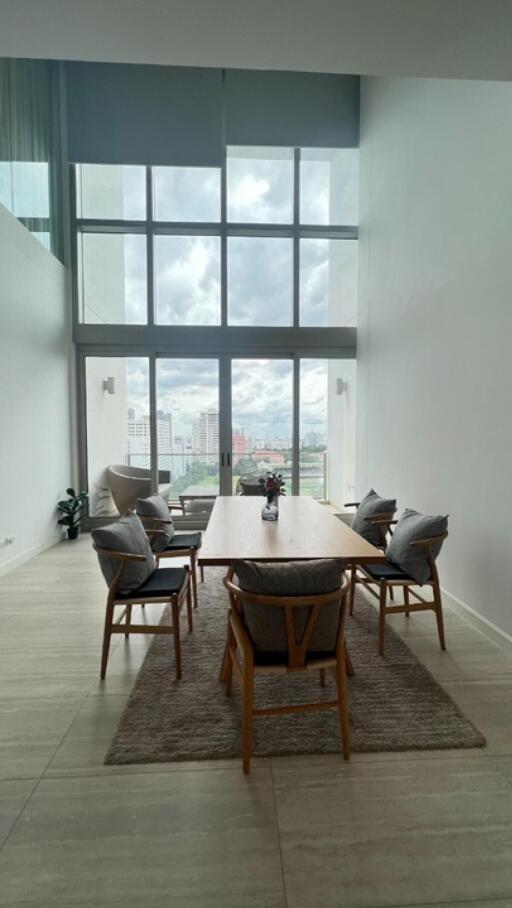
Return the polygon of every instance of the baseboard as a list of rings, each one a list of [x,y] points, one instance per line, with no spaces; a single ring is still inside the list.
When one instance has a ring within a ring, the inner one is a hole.
[[[480,614],[469,605],[443,589],[443,604],[497,645],[508,654],[512,654],[512,637],[492,622]]]
[[[41,543],[28,549],[12,558],[8,561],[0,564],[0,576],[4,575],[20,566],[31,559],[57,544],[62,540],[61,534],[53,536]]]

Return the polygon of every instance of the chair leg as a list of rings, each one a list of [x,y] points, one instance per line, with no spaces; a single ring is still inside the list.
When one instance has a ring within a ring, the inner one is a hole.
[[[405,614],[408,619],[410,617],[410,613],[408,608],[410,601],[409,594],[409,590],[407,586],[404,586],[403,589],[404,603],[406,607],[406,609]]]
[[[351,678],[355,674],[352,661],[347,647],[346,640],[344,643],[344,653],[346,672],[347,676]]]
[[[351,568],[350,581],[349,606],[349,611],[350,615],[353,615],[354,604],[355,588],[356,584],[355,582],[357,570],[357,566],[353,564]]]
[[[225,693],[228,698],[231,694],[232,688],[233,666],[231,652],[231,647],[235,648],[236,644],[236,641],[229,622],[228,620],[227,652],[227,661],[225,675],[226,690]]]
[[[191,574],[192,584],[193,598],[194,608],[198,607],[197,579],[197,553],[195,550],[191,552],[190,560],[191,566]]]
[[[380,655],[384,655],[384,641],[385,633],[386,611],[387,584],[384,582],[380,582],[380,597],[379,620],[379,635],[378,650]]]
[[[180,640],[179,617],[179,608],[177,599],[173,598],[171,604],[174,642],[175,663],[176,679],[180,680],[182,675],[181,666],[181,649]]]
[[[200,579],[203,584],[205,579],[204,574],[204,567],[202,564],[200,567]]]
[[[127,625],[131,624],[132,606],[131,604],[130,604],[126,606],[126,617],[125,621],[126,625]],[[124,635],[126,640],[129,638],[129,632],[126,631]]]
[[[390,600],[393,601],[394,601],[394,590],[392,586],[389,587],[389,592]]]
[[[249,774],[252,749],[253,727],[253,703],[254,681],[254,670],[252,665],[244,667],[243,698],[243,770],[244,774]]]
[[[325,669],[320,669],[319,672],[319,683],[321,688],[325,687],[326,681],[326,674]]]
[[[190,577],[188,579],[186,599],[187,616],[188,622],[188,630],[190,634],[193,630],[193,623],[192,600],[192,594],[191,590]]]
[[[103,640],[101,661],[100,676],[101,680],[105,679],[110,646],[112,621],[113,621],[114,607],[113,605],[108,603],[107,606],[105,618]]]
[[[350,760],[350,739],[347,686],[347,681],[344,648],[342,657],[338,660],[336,668],[336,677],[338,693],[338,705],[343,756],[345,760]]]
[[[446,649],[443,614],[442,607],[442,602],[439,588],[436,584],[433,588],[436,615],[439,639],[440,645],[442,650]]]

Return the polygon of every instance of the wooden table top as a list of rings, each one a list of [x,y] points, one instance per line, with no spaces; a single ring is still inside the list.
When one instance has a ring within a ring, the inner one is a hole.
[[[216,500],[199,553],[199,565],[228,565],[235,560],[284,561],[317,558],[342,558],[355,563],[378,563],[386,560],[382,551],[374,547],[347,526],[322,505],[309,497],[301,496],[280,497],[279,519],[273,522],[262,520],[261,514],[264,498],[256,496],[220,496]]]

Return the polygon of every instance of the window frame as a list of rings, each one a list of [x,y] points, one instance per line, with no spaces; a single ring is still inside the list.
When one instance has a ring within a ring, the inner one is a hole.
[[[148,357],[150,372],[150,401],[152,484],[157,488],[156,363],[160,357],[196,358],[219,357],[224,364],[235,358],[289,358],[293,360],[293,408],[292,443],[294,462],[298,464],[300,421],[300,359],[356,359],[356,327],[313,327],[300,325],[299,275],[300,271],[300,240],[309,238],[359,240],[359,227],[355,225],[332,226],[300,224],[300,147],[293,148],[293,224],[227,223],[227,151],[221,167],[221,218],[219,222],[159,221],[154,220],[152,166],[146,166],[146,220],[110,220],[77,218],[75,166],[70,164],[69,186],[70,204],[73,339],[76,351],[78,463],[80,487],[87,488],[88,475],[86,383],[85,364],[88,356]],[[146,238],[147,297],[147,324],[105,324],[81,322],[79,316],[80,299],[79,294],[78,246],[80,233],[142,233]],[[186,235],[221,236],[221,325],[164,325],[155,321],[154,251],[153,238],[159,235]],[[229,325],[227,298],[227,239],[231,237],[285,237],[293,240],[292,324],[286,327]],[[226,366],[222,365],[220,374],[221,392],[229,395]],[[292,494],[299,494],[298,472],[292,485]],[[99,518],[89,518],[86,525],[93,526],[106,521]],[[224,414],[221,418],[221,432],[227,437]]]
[[[76,191],[75,168],[71,168],[71,202],[72,214],[74,287],[78,287],[79,277],[77,264],[79,235],[86,233],[143,234],[146,238],[146,266],[147,270],[146,303],[147,321],[145,325],[113,324],[102,327],[177,329],[184,328],[204,329],[212,326],[196,325],[170,325],[160,324],[155,320],[154,237],[159,235],[180,236],[220,236],[220,324],[214,327],[235,329],[239,326],[229,324],[227,283],[228,277],[228,237],[238,237],[287,238],[292,240],[293,251],[292,322],[285,329],[316,330],[300,325],[300,239],[310,239],[359,240],[359,228],[355,225],[331,226],[300,224],[300,148],[296,146],[293,150],[293,223],[281,224],[228,222],[227,217],[227,151],[221,167],[220,182],[220,222],[188,221],[159,221],[154,219],[153,168],[146,165],[146,218],[142,220],[98,219],[78,218],[76,214]],[[75,293],[74,305],[76,341],[90,341],[83,330],[93,324],[81,321],[78,297]],[[255,326],[248,328],[277,330],[271,326]]]

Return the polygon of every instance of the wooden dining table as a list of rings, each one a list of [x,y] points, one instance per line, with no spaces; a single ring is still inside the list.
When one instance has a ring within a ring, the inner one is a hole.
[[[230,566],[234,561],[243,560],[274,562],[330,558],[341,558],[350,564],[367,564],[384,562],[384,553],[369,543],[339,519],[324,505],[307,496],[281,496],[279,502],[279,518],[275,522],[261,519],[261,511],[264,499],[258,496],[219,496],[215,502],[199,553],[199,565]]]

